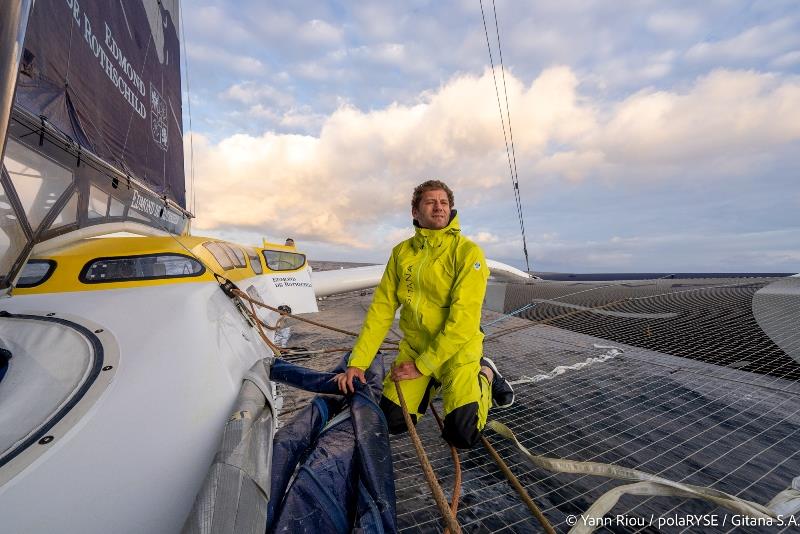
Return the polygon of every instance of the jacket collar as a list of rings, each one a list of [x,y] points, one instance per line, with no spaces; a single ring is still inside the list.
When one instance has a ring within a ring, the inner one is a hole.
[[[460,225],[457,210],[451,210],[450,221],[446,227],[437,230],[424,228],[421,228],[416,220],[412,221],[415,227],[415,235],[412,239],[412,244],[415,250],[419,250],[425,247],[426,245],[436,247],[440,246],[446,237],[454,236],[460,233]]]

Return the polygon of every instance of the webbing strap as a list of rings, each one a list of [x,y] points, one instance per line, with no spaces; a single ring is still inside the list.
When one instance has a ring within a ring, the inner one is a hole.
[[[588,534],[601,524],[600,519],[612,509],[622,495],[673,496],[706,500],[737,514],[758,518],[777,518],[779,512],[786,514],[787,503],[795,503],[800,508],[800,491],[796,489],[785,490],[779,494],[782,499],[775,498],[766,506],[711,488],[680,483],[652,474],[629,468],[596,462],[585,462],[544,457],[533,454],[520,443],[512,431],[502,423],[495,421],[488,421],[487,426],[502,436],[514,442],[518,449],[536,466],[558,473],[581,474],[606,477],[620,480],[637,481],[633,484],[623,485],[610,490],[598,498],[571,530],[569,534]]]

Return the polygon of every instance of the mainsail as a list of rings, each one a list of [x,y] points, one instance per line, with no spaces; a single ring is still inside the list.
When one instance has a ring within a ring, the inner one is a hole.
[[[17,103],[37,117],[41,116],[84,148],[144,181],[151,189],[185,207],[181,102],[180,48],[177,31],[178,3],[152,0],[119,2],[76,0],[41,0],[36,2],[28,27],[18,82]]]
[[[91,226],[112,232],[144,226],[179,235],[187,232],[190,215],[186,210],[183,147],[178,0],[132,0],[118,3],[101,0],[38,0],[31,13],[20,61],[14,109],[10,122],[0,184],[0,288],[10,285],[35,244]]]

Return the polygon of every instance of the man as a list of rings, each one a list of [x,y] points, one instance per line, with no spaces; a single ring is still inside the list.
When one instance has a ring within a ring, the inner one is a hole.
[[[497,406],[511,406],[514,398],[513,390],[488,358],[482,358],[483,334],[480,330],[481,309],[489,273],[483,253],[477,245],[461,235],[452,190],[440,180],[430,180],[416,187],[411,202],[415,236],[395,246],[366,316],[361,333],[354,346],[347,371],[336,377],[340,390],[353,392],[353,378],[365,382],[364,370],[370,365],[393,322],[397,308],[401,305],[400,328],[404,334],[394,366],[385,380],[381,408],[385,412],[390,433],[405,432],[406,427],[394,381],[398,380],[414,424],[424,414],[431,399],[441,390],[444,410],[444,438],[456,447],[469,449],[479,440],[492,399]]]

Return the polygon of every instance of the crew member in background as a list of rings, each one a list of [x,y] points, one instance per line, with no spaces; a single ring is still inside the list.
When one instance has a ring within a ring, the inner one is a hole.
[[[514,399],[513,390],[490,359],[482,357],[483,334],[480,329],[481,310],[489,272],[483,253],[479,247],[462,235],[451,189],[441,181],[429,180],[416,187],[411,202],[415,236],[395,246],[366,316],[361,333],[354,346],[346,372],[337,375],[338,386],[344,392],[352,392],[354,378],[366,383],[364,372],[370,365],[394,320],[397,308],[401,306],[400,325],[403,335],[395,364],[385,380],[381,407],[386,416],[390,433],[402,433],[406,427],[394,381],[398,380],[414,424],[426,410],[431,399],[441,390],[444,410],[443,438],[458,448],[470,448],[478,442],[492,401],[498,407],[510,406]]]

